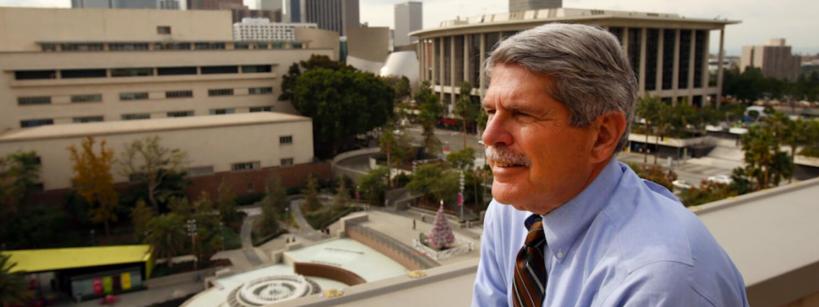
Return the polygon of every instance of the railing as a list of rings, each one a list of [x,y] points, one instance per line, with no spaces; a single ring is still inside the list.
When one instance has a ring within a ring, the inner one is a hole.
[[[383,253],[411,270],[426,269],[439,266],[437,262],[409,246],[389,236],[378,231],[359,225],[348,225],[346,231],[349,237],[354,239],[366,245]]]
[[[459,255],[468,253],[473,250],[473,242],[461,242],[457,241],[455,246],[445,250],[439,251],[430,248],[422,243],[417,239],[413,239],[413,246],[415,249],[433,259],[438,261],[450,258]]]

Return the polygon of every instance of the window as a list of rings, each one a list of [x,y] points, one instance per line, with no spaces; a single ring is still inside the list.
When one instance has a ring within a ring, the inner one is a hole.
[[[115,68],[111,70],[111,77],[128,77],[149,76],[153,76],[154,74],[153,68]]]
[[[18,97],[18,105],[35,105],[50,104],[51,102],[51,97],[49,96],[33,96],[29,97]]]
[[[118,98],[122,101],[146,100],[149,99],[149,93],[147,92],[127,92],[123,93],[120,93]]]
[[[280,160],[280,166],[292,166],[294,163],[294,159],[292,158],[284,158]]]
[[[199,50],[214,50],[225,49],[225,43],[213,42],[198,42],[194,43],[194,49]]]
[[[292,144],[293,142],[293,137],[289,135],[287,136],[280,136],[280,144],[284,145],[285,144]]]
[[[149,48],[149,44],[147,43],[110,43],[109,46],[109,50],[114,51],[141,51],[148,50]]]
[[[104,121],[103,116],[86,116],[82,117],[74,117],[73,119],[73,123],[85,123],[100,122]]]
[[[166,116],[169,117],[189,117],[194,115],[194,111],[173,111],[171,112],[167,112]]]
[[[242,71],[242,73],[269,73],[273,70],[271,65],[246,65],[241,67]]]
[[[102,95],[100,94],[88,94],[86,95],[72,95],[70,98],[71,103],[86,103],[101,102],[102,100]]]
[[[231,166],[232,171],[237,171],[248,170],[257,169],[261,166],[259,161],[254,161],[252,162],[247,162],[233,163]]]
[[[250,44],[248,43],[247,43],[238,42],[234,43],[234,49],[249,49]]]
[[[191,44],[189,43],[155,43],[154,45],[154,49],[157,50],[191,50]]]
[[[204,66],[202,67],[201,68],[201,73],[204,74],[233,74],[238,73],[238,66]]]
[[[214,167],[212,166],[198,166],[196,167],[192,167],[188,168],[187,173],[186,171],[188,177],[194,177],[210,175],[214,173]]]
[[[211,96],[230,96],[234,95],[234,90],[231,88],[227,88],[225,89],[209,89],[208,91],[208,95]]]
[[[235,109],[231,108],[224,108],[222,109],[211,109],[210,112],[211,115],[220,115],[231,114],[235,113]]]
[[[57,73],[56,75],[56,70],[30,70],[26,71],[15,71],[15,80],[28,80],[49,79],[56,79]]]
[[[165,93],[165,97],[169,99],[182,98],[188,98],[193,97],[193,93],[192,90],[179,90],[175,91],[166,91]]]
[[[272,107],[268,106],[264,106],[266,107],[251,107],[249,110],[249,112],[253,113],[254,112],[272,112]]]
[[[130,114],[124,114],[121,116],[122,120],[135,120],[150,119],[151,115],[148,113],[134,113]]]
[[[61,45],[61,50],[64,51],[101,51],[104,49],[102,43],[65,43]]]
[[[31,119],[29,120],[22,120],[20,123],[21,128],[27,128],[40,126],[47,125],[53,125],[53,119]]]
[[[257,88],[249,88],[249,94],[252,95],[257,95],[272,94],[273,90],[273,88],[271,87],[259,87]]]
[[[58,51],[57,48],[57,44],[53,43],[42,43],[41,46],[41,50],[44,52],[54,52]]]
[[[169,26],[157,26],[157,34],[169,35],[172,34],[172,28]]]
[[[193,66],[188,66],[186,67],[161,67],[157,68],[157,75],[161,76],[172,75],[198,75],[197,67]]]
[[[66,70],[61,70],[60,72],[61,78],[65,79],[82,78],[103,78],[107,77],[106,69],[68,69]]]

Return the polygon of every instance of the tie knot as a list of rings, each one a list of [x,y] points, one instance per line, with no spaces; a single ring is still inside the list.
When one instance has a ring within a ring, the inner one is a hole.
[[[545,241],[545,234],[544,236],[542,221],[538,220],[530,225],[528,234],[527,235],[525,243],[526,247],[537,247]]]

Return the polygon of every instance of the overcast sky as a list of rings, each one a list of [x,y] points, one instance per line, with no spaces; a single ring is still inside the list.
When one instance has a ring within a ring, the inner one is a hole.
[[[728,26],[726,32],[726,47],[728,54],[738,55],[743,45],[761,44],[771,38],[784,37],[797,53],[819,53],[819,19],[816,14],[819,10],[819,0],[633,0],[563,0],[563,6],[570,8],[589,8],[674,13],[693,18],[711,18],[718,17],[741,21],[741,24]],[[453,19],[457,16],[465,17],[491,13],[507,12],[508,0],[423,0],[424,28],[435,27],[442,21]],[[393,27],[393,5],[404,0],[360,0],[361,22],[368,22],[372,26],[386,26]],[[0,6],[31,6],[64,7],[70,6],[70,0],[0,0]],[[244,0],[250,7],[255,7],[255,0]],[[712,51],[718,45],[713,40]],[[717,32],[713,32],[712,37],[718,37]]]

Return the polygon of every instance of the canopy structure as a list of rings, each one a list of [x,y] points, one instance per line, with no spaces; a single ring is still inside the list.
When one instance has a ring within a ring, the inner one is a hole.
[[[10,256],[10,263],[17,263],[12,272],[24,271],[30,273],[90,267],[132,263],[145,262],[146,274],[149,275],[152,268],[152,259],[149,245],[126,245],[122,246],[88,247],[41,249],[6,251],[0,253]]]

